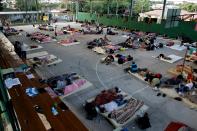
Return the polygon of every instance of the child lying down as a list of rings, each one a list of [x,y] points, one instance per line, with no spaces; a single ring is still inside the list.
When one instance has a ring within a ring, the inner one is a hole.
[[[164,55],[165,54],[160,54],[160,55],[155,58],[161,59],[170,60],[171,60],[173,59],[169,57]]]
[[[115,55],[109,55],[105,58],[101,60],[102,63],[106,63],[107,65],[112,63],[113,62],[117,62],[119,64],[123,64],[129,61],[132,61],[133,59],[134,58],[130,55],[126,56],[119,54]]]

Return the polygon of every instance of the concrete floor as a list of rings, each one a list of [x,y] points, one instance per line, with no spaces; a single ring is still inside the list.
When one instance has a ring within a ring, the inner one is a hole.
[[[46,51],[57,56],[63,60],[63,62],[55,66],[47,67],[39,71],[41,76],[45,78],[53,76],[62,74],[68,72],[76,72],[91,82],[95,86],[89,88],[67,97],[64,100],[76,114],[83,123],[88,127],[90,131],[109,131],[114,129],[102,116],[92,121],[90,121],[85,118],[86,115],[83,109],[82,105],[86,99],[90,98],[98,94],[103,89],[112,87],[117,86],[127,93],[140,100],[142,100],[150,107],[148,111],[152,127],[145,131],[163,131],[168,124],[172,121],[179,121],[185,123],[193,128],[197,129],[197,112],[191,109],[181,102],[179,102],[167,97],[157,97],[155,92],[149,87],[144,83],[137,79],[123,72],[123,69],[129,65],[122,66],[108,65],[102,64],[98,61],[104,56],[102,55],[98,55],[90,50],[87,49],[86,46],[87,41],[91,41],[95,38],[99,38],[104,35],[80,35],[75,37],[82,42],[81,44],[68,47],[64,47],[59,45],[55,42],[45,44],[41,44],[44,48],[40,50],[33,51],[31,52]],[[141,67],[147,67],[153,71],[157,72],[161,72],[164,76],[170,76],[165,72],[171,67],[175,67],[175,65],[182,62],[181,60],[177,63],[171,64],[154,59],[151,57],[161,54],[159,53],[164,53],[167,55],[171,54],[175,54],[180,56],[184,56],[184,52],[179,52],[166,48],[148,52],[140,50],[129,50],[125,52],[122,52],[122,54],[129,54],[133,55],[136,63]],[[23,35],[17,36],[12,36],[8,38],[12,41],[18,40],[23,41],[28,44],[31,43],[35,43]],[[123,41],[127,39],[120,36],[109,36],[109,39],[114,43],[118,43]],[[18,26],[17,29],[22,29],[28,32],[34,32],[37,30],[31,26]],[[136,131],[141,130],[137,128],[134,122],[131,122],[125,126],[131,131]],[[69,24],[75,27],[80,28],[79,24],[71,23],[58,23],[58,29],[64,26]],[[58,39],[60,39],[68,36],[58,36]],[[54,35],[54,32],[49,33]]]

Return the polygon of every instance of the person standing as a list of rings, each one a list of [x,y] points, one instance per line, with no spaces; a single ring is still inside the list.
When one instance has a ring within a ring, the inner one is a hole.
[[[21,58],[25,60],[26,60],[26,58],[27,46],[26,48],[24,41],[21,45]]]

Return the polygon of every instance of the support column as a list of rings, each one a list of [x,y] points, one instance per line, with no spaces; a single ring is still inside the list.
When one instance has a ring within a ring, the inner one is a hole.
[[[120,1],[116,0],[116,16],[118,16],[119,3],[119,2]]]
[[[134,0],[130,0],[130,14],[131,18],[133,14],[133,8]]]
[[[92,0],[90,0],[90,11],[91,15],[93,12],[92,9],[93,11],[92,7],[93,5],[92,4]]]
[[[164,0],[163,5],[162,15],[162,19],[164,19],[164,15],[166,6],[167,0]]]
[[[111,14],[110,13],[110,9],[109,0],[107,2],[107,15]]]
[[[77,0],[75,4],[76,8],[76,11],[75,16],[76,16],[75,18],[77,21],[79,9],[79,4],[78,0]]]

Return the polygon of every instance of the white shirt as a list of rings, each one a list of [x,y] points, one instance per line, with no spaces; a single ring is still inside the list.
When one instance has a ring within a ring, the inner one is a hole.
[[[193,87],[194,86],[192,82],[191,83],[187,83],[185,86],[189,88],[190,91]]]

